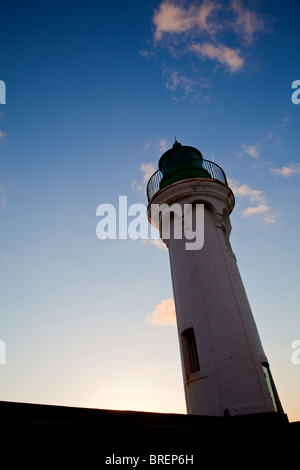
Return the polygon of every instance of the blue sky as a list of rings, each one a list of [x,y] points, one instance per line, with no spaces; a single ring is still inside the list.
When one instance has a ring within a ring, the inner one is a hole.
[[[284,408],[291,420],[300,420],[300,366],[292,362],[292,342],[300,339],[299,294],[300,273],[299,238],[300,161],[299,156],[300,105],[292,104],[292,82],[300,79],[299,1],[214,0],[198,1],[61,1],[41,2],[1,1],[0,60],[0,79],[6,83],[6,104],[0,104],[0,143],[1,303],[0,336],[6,347],[6,365],[0,365],[1,400],[116,409],[128,409],[185,413],[185,407],[176,327],[172,322],[172,291],[168,253],[151,240],[100,240],[96,235],[97,207],[107,202],[118,207],[119,196],[127,196],[128,204],[146,204],[145,185],[162,153],[173,144],[175,134],[178,142],[198,148],[206,159],[216,161],[224,170],[236,197],[236,206],[231,216],[232,228],[231,240],[263,343]]]

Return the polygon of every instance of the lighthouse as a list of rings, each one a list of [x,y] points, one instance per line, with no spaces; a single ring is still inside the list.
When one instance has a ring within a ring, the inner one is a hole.
[[[161,238],[168,248],[176,314],[185,397],[188,414],[212,416],[232,416],[262,413],[283,413],[268,361],[264,351],[230,242],[231,223],[230,216],[235,204],[234,195],[228,184],[224,171],[215,163],[204,159],[200,151],[193,147],[181,145],[176,140],[173,147],[164,153],[159,160],[158,169],[149,180],[147,187],[149,222],[159,230]],[[195,238],[193,246],[191,235]]]

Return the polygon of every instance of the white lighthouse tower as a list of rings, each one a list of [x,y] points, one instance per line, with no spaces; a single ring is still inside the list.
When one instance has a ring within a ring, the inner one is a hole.
[[[229,239],[231,228],[229,216],[234,207],[234,195],[227,183],[225,174],[219,166],[204,159],[198,150],[175,142],[173,148],[164,153],[159,160],[159,169],[150,179],[147,186],[148,204],[148,216],[150,223],[160,229],[161,237],[168,247],[177,321],[184,386],[188,414],[214,416],[230,416],[272,412],[283,412],[252,313]],[[193,226],[189,228],[189,234],[194,232],[196,238],[203,239],[204,243],[192,245],[187,243],[186,231],[182,230],[182,236],[178,236],[178,223],[183,227],[188,227],[187,208],[191,208],[194,215]],[[157,214],[161,212],[167,213],[166,208],[171,208],[170,227],[170,236],[162,233],[164,218],[158,219]],[[198,211],[201,217],[196,218]]]

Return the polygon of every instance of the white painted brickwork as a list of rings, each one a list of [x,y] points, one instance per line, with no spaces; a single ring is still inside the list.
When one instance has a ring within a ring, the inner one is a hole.
[[[185,239],[176,239],[164,240],[169,249],[171,271],[178,327],[186,401],[188,413],[215,416],[223,416],[226,409],[232,415],[274,411],[273,404],[262,369],[261,362],[267,362],[237,265],[234,254],[231,249],[229,239],[231,228],[229,217],[234,205],[234,199],[230,189],[218,181],[199,178],[195,178],[177,182],[158,192],[150,203],[160,204],[165,203],[171,205],[176,202],[182,204],[205,203],[204,228],[204,247],[200,250],[190,251],[185,249]],[[200,370],[189,375],[186,374],[182,332],[193,327],[200,366]]]

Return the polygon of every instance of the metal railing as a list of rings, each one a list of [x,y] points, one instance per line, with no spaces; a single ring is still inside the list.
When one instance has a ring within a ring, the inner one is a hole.
[[[220,166],[208,160],[198,160],[194,159],[186,160],[176,161],[176,165],[180,163],[178,172],[184,171],[182,170],[202,169],[206,170],[209,174],[211,178],[219,181],[228,186],[226,176],[224,172]],[[148,203],[156,193],[161,189],[160,184],[163,178],[163,174],[161,170],[157,170],[151,177],[148,182],[146,192],[147,190]],[[162,169],[167,173],[168,171],[168,166],[166,166]],[[171,171],[169,172],[176,175],[176,171]],[[196,177],[196,171],[195,174]]]

